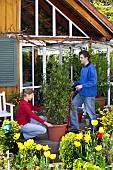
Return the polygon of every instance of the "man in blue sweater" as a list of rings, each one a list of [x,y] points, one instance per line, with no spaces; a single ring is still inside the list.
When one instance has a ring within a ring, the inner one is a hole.
[[[90,56],[88,52],[84,50],[79,53],[81,63],[84,65],[81,70],[80,76],[80,80],[79,81],[75,81],[73,85],[76,89],[78,92],[78,94],[73,98],[72,103],[72,111],[70,117],[70,123],[71,131],[75,131],[79,129],[78,116],[78,108],[82,106],[82,104],[84,104],[85,110],[88,114],[91,120],[95,120],[96,119],[95,106],[95,97],[97,94],[97,74],[96,69],[94,65],[90,63],[89,58],[90,60]],[[95,132],[96,131],[96,127],[94,127]],[[92,126],[91,128],[93,128]]]

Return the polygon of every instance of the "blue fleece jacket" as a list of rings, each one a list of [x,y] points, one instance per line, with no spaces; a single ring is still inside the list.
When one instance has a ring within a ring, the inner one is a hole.
[[[79,91],[78,92],[80,95],[88,97],[95,97],[97,94],[97,74],[96,69],[94,65],[90,63],[89,62],[86,66],[82,67],[80,75],[80,80],[75,82],[74,81],[74,86],[81,85],[84,87]]]

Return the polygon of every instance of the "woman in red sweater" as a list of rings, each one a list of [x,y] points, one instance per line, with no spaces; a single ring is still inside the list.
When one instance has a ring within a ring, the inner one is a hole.
[[[38,107],[32,105],[29,101],[31,101],[33,97],[34,93],[34,91],[32,89],[28,88],[26,88],[23,92],[22,94],[23,98],[20,102],[17,113],[16,120],[21,126],[22,124],[21,131],[22,132],[25,139],[33,138],[39,135],[40,134],[45,134],[47,130],[46,127],[47,126],[48,127],[52,127],[53,125],[47,122],[47,118],[42,116],[38,116],[32,111],[38,111],[38,112],[42,110],[44,110],[44,106]],[[44,126],[45,124],[46,126]]]

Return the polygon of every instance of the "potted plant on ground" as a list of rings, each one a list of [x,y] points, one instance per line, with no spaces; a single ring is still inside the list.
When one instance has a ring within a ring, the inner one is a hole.
[[[106,53],[101,51],[102,52],[97,51],[96,53],[91,49],[89,50],[91,57],[91,62],[96,66],[98,79],[97,84],[97,93],[96,102],[98,102],[101,110],[102,110],[105,104],[107,95],[107,92],[110,87],[110,78],[107,74],[107,71],[110,66],[109,65],[107,59],[107,55]]]
[[[43,92],[44,104],[46,108],[46,112],[48,113],[48,121],[54,124],[54,127],[50,128],[48,129],[49,137],[50,140],[54,141],[58,141],[62,138],[60,137],[65,134],[66,130],[66,124],[64,125],[64,123],[67,122],[68,110],[69,106],[69,102],[71,91],[70,85],[69,68],[67,63],[65,62],[64,64],[60,65],[59,60],[55,61],[55,59],[51,59],[51,65],[49,60],[49,62],[50,68],[49,66],[50,71],[48,71],[49,75],[48,74],[49,80],[45,82],[43,88]],[[62,129],[56,129],[57,127],[60,128],[63,124],[65,127],[65,129],[63,129],[63,133],[61,134],[60,134],[61,130]],[[55,132],[49,132],[49,131],[54,129],[54,128],[57,133],[56,135]],[[52,138],[50,135],[50,134],[52,134]],[[56,137],[56,139],[52,139],[55,137]],[[60,135],[58,138],[59,133]],[[57,126],[60,125],[60,127]]]

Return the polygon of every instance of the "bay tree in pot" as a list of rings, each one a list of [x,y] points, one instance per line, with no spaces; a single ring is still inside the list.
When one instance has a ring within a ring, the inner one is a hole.
[[[49,80],[44,82],[43,91],[44,104],[46,108],[46,112],[48,115],[48,121],[52,123],[55,126],[51,128],[48,128],[49,138],[50,140],[54,141],[58,141],[61,139],[62,135],[64,135],[66,131],[66,125],[68,124],[64,124],[67,120],[68,114],[69,103],[71,92],[70,83],[69,68],[67,63],[66,62],[61,65],[60,64],[58,60],[56,61],[53,59],[52,58],[51,63],[49,69],[49,76],[48,74]],[[65,129],[63,130],[63,134],[61,134],[58,138],[58,136],[61,131],[58,126],[56,125],[60,125],[60,128],[63,124],[65,126]],[[54,127],[57,134],[54,133],[56,132],[49,132],[49,131],[54,129]],[[56,137],[56,139],[53,139],[53,137]],[[52,137],[49,136],[52,134]],[[58,127],[58,129],[56,128]]]

